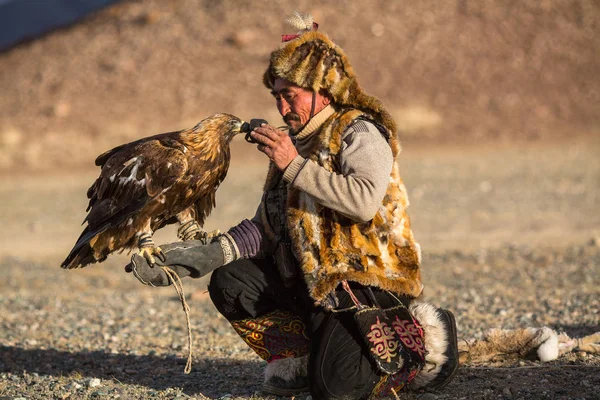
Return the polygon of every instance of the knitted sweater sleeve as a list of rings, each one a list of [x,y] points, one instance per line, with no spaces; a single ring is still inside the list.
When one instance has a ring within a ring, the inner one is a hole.
[[[357,222],[367,222],[373,218],[382,202],[386,192],[394,160],[390,146],[385,139],[374,125],[365,121],[361,121],[350,126],[344,133],[342,137],[343,142],[340,152],[341,174],[328,171],[313,161],[298,155],[286,169],[284,173],[284,178],[291,186],[304,192],[315,198],[317,202],[338,212]]]
[[[264,224],[264,203],[261,201],[255,215],[251,220],[245,219],[238,224],[230,228],[227,233],[230,239],[233,239],[234,245],[236,249],[236,254],[239,258],[262,259],[273,253],[276,242],[274,235],[270,228]]]

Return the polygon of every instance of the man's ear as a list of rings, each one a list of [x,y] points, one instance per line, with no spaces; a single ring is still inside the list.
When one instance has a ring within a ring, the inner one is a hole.
[[[332,99],[332,97],[326,89],[323,89],[319,90],[319,95],[323,96],[322,97],[322,101],[323,105],[328,105],[331,103]]]

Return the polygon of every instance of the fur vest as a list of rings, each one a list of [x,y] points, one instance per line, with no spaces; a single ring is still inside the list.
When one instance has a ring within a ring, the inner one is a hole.
[[[287,228],[293,252],[299,263],[311,297],[318,304],[329,307],[326,297],[344,280],[353,281],[411,297],[418,297],[422,291],[419,266],[420,262],[420,247],[414,239],[406,209],[409,203],[404,185],[400,176],[396,160],[400,150],[396,136],[391,134],[388,140],[394,156],[394,162],[387,191],[377,213],[370,222],[358,223],[318,203],[306,193],[290,187],[287,192]],[[314,134],[313,147],[308,158],[331,172],[341,172],[339,156],[342,134],[355,119],[361,117],[371,119],[367,114],[355,109],[336,111]],[[272,164],[265,187],[272,188],[279,185],[273,181],[281,176]]]

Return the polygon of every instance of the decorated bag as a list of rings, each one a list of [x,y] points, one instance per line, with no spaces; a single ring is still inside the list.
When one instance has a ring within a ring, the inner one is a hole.
[[[359,302],[350,289],[346,282],[342,285],[349,293],[357,308],[354,318],[371,356],[380,371],[386,374],[392,375],[402,371],[407,372],[418,371],[422,369],[425,363],[425,351],[423,331],[418,323],[412,316],[409,311],[398,298],[398,305],[388,308],[381,308],[377,302],[370,288],[366,290],[372,304],[367,306]]]

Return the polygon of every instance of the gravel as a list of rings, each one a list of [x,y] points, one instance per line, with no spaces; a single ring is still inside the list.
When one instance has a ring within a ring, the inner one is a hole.
[[[5,278],[0,285],[3,295],[0,301],[0,393],[7,398],[150,398],[242,399],[257,398],[264,364],[237,337],[226,321],[216,311],[205,294],[206,278],[185,282],[193,318],[194,362],[191,374],[183,375],[187,348],[185,319],[173,288],[144,288],[109,260],[100,275],[99,268],[79,271],[59,271],[44,264],[4,258],[0,263]],[[600,248],[593,242],[563,248],[523,247],[508,246],[471,252],[454,250],[425,254],[424,279],[429,283],[426,295],[440,305],[452,309],[456,314],[460,338],[480,337],[485,330],[494,327],[511,328],[548,326],[573,336],[581,336],[599,330]],[[471,398],[565,398],[596,399],[600,390],[600,355],[574,353],[546,364],[525,360],[492,367],[465,367],[442,393],[410,394],[408,398],[434,399]]]

